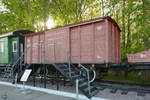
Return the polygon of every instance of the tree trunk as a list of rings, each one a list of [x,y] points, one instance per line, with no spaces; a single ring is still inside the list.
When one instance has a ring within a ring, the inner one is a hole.
[[[30,28],[31,26],[31,9],[30,4],[30,0],[27,0],[28,13],[28,26],[26,26]]]
[[[122,28],[123,26],[122,30],[123,34],[122,32],[123,36],[122,34],[123,42],[123,48],[126,48],[126,35],[125,31],[126,33],[125,28],[125,12],[124,14],[125,10],[125,0],[123,0],[123,4],[122,15]]]
[[[131,27],[130,18],[130,14],[128,14],[128,18],[127,29],[128,30],[127,37],[127,48],[130,48],[130,25]]]
[[[104,10],[104,0],[102,0],[101,4],[102,3],[101,5],[102,7],[102,16],[104,16],[105,15]]]

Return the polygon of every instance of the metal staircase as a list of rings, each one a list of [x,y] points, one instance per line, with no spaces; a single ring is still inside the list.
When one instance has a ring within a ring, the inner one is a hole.
[[[54,58],[55,60],[53,64],[52,65],[67,78],[70,79],[71,83],[75,86],[76,86],[76,80],[78,80],[78,87],[81,92],[89,98],[91,98],[96,95],[99,91],[96,87],[91,84],[94,80],[95,78],[95,74],[94,77],[91,82],[90,77],[91,77],[90,74],[90,70],[83,66],[82,64],[78,63],[78,66],[73,65],[72,61],[71,63],[71,58],[72,60],[75,58],[71,57],[71,55],[66,52],[59,46],[55,44],[53,45],[55,45],[54,48],[55,46],[54,51]],[[56,60],[57,56],[55,51],[57,48],[61,49],[61,52],[62,50],[65,54],[66,56],[67,54],[68,62],[66,63],[60,63],[56,62]],[[82,73],[83,71],[83,69],[85,73],[86,71],[86,75]]]
[[[4,73],[4,74],[3,78],[7,79],[11,77],[12,76],[11,72],[12,74],[12,66],[10,65],[8,65],[5,70]]]
[[[83,74],[80,73],[80,69],[76,68],[74,65],[70,64],[70,68],[69,69],[69,65],[68,63],[62,64],[53,63],[53,66],[59,71],[67,78],[70,79],[71,83],[74,85],[76,85],[76,79],[80,80],[79,81],[79,90],[85,95],[89,98],[93,97],[94,96],[98,93],[99,90],[94,86],[92,86],[90,81],[89,78],[89,69],[88,71],[85,67],[85,69],[87,72],[87,77],[81,75]],[[83,67],[82,64],[81,66]]]
[[[90,80],[91,76],[90,74],[90,70],[85,67],[79,62],[70,55],[67,51],[62,48],[60,44],[52,43],[39,43],[41,44],[33,45],[32,44],[32,48],[34,46],[35,47],[39,47],[40,49],[40,63],[44,64],[51,62],[52,65],[67,78],[70,79],[71,83],[75,86],[77,87],[78,86],[78,89],[85,95],[89,98],[90,98],[97,94],[99,90],[94,86],[93,87],[92,83],[94,80],[96,75],[94,73],[94,78]],[[50,52],[46,55],[45,54],[45,48],[42,47],[47,47],[52,48],[48,51]],[[29,59],[30,61],[28,62],[32,63],[31,60],[31,47],[28,47],[29,51],[28,49],[30,55]],[[59,62],[59,60],[56,58],[64,58],[63,60],[63,61],[60,61],[61,62],[63,62],[63,63],[59,63]],[[46,56],[48,56],[53,59],[49,59],[48,61],[45,61]],[[72,61],[75,61],[78,66],[73,65]],[[64,59],[66,59],[65,62],[64,64],[64,62]],[[78,84],[77,86],[76,84],[77,82]],[[85,74],[86,72],[86,76]]]
[[[5,69],[3,78],[6,79],[13,78],[14,76],[15,71],[18,70],[19,70],[19,73],[22,73],[23,69],[22,71],[23,67],[22,69],[23,65],[22,67],[23,64],[22,64],[24,60],[24,54],[22,54],[13,65],[10,65]]]

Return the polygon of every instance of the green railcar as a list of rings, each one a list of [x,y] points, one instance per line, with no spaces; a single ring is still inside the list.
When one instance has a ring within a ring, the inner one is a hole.
[[[14,64],[17,60],[24,52],[24,35],[32,32],[33,31],[21,30],[19,31],[12,32],[2,35],[0,35],[0,64],[1,68],[3,66],[10,65]]]

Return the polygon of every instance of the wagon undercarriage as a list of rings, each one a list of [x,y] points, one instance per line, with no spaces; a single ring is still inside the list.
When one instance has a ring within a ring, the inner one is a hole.
[[[90,98],[94,95],[100,90],[102,90],[99,87],[103,88],[110,88],[110,86],[106,85],[100,85],[96,88],[95,82],[105,83],[109,83],[113,84],[113,80],[111,83],[111,80],[107,81],[103,80],[103,77],[99,77],[99,78],[95,80],[94,85],[92,82],[92,90],[93,94],[89,95],[88,96],[87,90],[88,92],[88,83],[87,75],[83,74],[80,73],[81,70],[77,68],[78,64],[71,64],[70,69],[71,67],[71,78],[69,75],[69,68],[68,63],[55,63],[51,64],[32,64],[30,66],[26,67],[32,69],[32,76],[34,77],[33,79],[38,76],[40,76],[44,81],[44,87],[46,87],[47,81],[47,80],[51,78],[56,80],[57,86],[58,86],[57,88],[59,89],[59,85],[58,85],[60,81],[59,80],[65,79],[63,80],[69,79],[70,82],[74,85],[75,85],[75,80],[78,79],[82,82],[78,84],[82,85],[81,86],[80,88],[82,92]],[[95,70],[99,70],[100,73],[99,74],[103,73],[105,75],[103,76],[108,75],[108,70],[112,68],[115,69],[120,68],[124,70],[125,71],[137,70],[139,71],[150,70],[149,63],[138,63],[134,64],[132,63],[112,64],[108,63],[110,64],[99,64],[99,67],[96,67],[95,68]],[[111,87],[112,90],[116,91],[120,89],[122,89],[124,91],[136,91],[142,93],[139,91],[141,91],[140,89],[132,88],[133,89],[129,88],[124,89],[117,87]],[[149,90],[144,90],[145,92],[143,93],[149,93]],[[126,83],[121,83],[123,84],[129,84],[128,82]],[[90,65],[88,64],[87,64],[83,66]],[[98,66],[98,64],[95,64],[95,66],[97,65]],[[138,94],[141,95],[145,95],[143,94]],[[17,70],[18,72],[21,70]],[[100,67],[101,65],[103,67]],[[94,76],[90,74],[92,76],[92,77]],[[101,78],[101,80],[99,80],[100,78]],[[83,90],[85,89],[86,91]],[[120,83],[122,82],[118,82]],[[34,82],[33,84],[35,84]],[[129,70],[126,70],[127,69]],[[96,92],[93,92],[94,91]]]

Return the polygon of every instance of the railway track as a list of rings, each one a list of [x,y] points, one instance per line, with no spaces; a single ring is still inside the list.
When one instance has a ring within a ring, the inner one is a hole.
[[[122,82],[106,81],[107,80],[96,80],[95,84],[94,82],[93,84],[97,86],[100,91],[103,91],[105,89],[110,89],[110,92],[113,93],[117,93],[118,90],[122,91],[121,94],[123,95],[127,95],[129,91],[130,92],[137,92],[137,96],[145,96],[145,94],[150,94],[150,84],[138,84],[134,83]]]
[[[150,84],[148,84],[136,83],[122,82],[113,81],[107,80],[96,80],[96,82],[103,83],[113,84],[124,85],[132,86],[145,87],[150,87]]]

